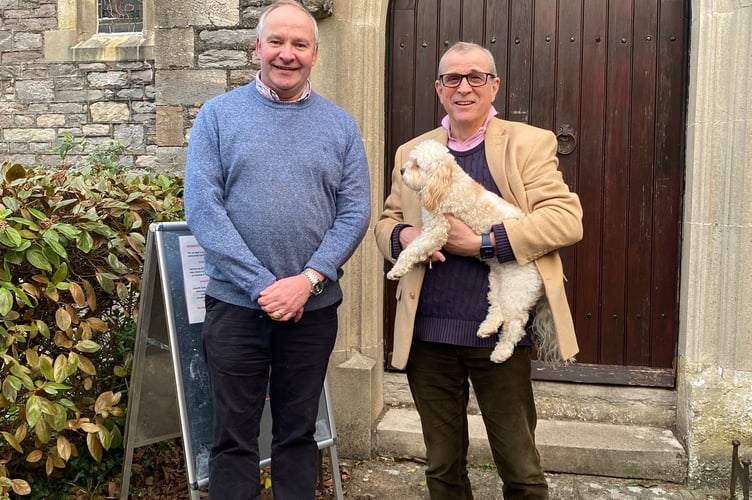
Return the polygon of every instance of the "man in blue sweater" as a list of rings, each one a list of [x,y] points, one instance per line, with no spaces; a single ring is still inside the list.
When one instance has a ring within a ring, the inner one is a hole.
[[[343,299],[339,281],[344,263],[351,257],[367,231],[370,215],[370,185],[366,155],[357,125],[347,112],[312,91],[309,76],[318,54],[318,30],[315,19],[295,0],[281,0],[271,5],[258,20],[256,49],[262,67],[255,81],[207,101],[200,109],[190,135],[185,178],[186,221],[205,252],[205,267],[208,277],[203,343],[209,375],[214,413],[213,440],[209,464],[209,489],[212,499],[260,499],[258,433],[268,382],[272,419],[272,480],[275,500],[315,498],[319,455],[314,435],[320,395],[337,332],[337,308]]]

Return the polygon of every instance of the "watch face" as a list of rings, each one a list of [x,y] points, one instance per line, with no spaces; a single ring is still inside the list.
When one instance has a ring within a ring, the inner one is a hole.
[[[323,282],[317,282],[316,284],[312,285],[312,293],[315,295],[319,295],[323,290]]]

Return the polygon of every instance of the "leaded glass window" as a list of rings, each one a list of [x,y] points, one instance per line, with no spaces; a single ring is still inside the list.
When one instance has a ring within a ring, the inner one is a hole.
[[[124,33],[141,32],[143,29],[143,21],[142,12],[143,4],[142,0],[98,0],[99,17],[98,22],[98,33]]]

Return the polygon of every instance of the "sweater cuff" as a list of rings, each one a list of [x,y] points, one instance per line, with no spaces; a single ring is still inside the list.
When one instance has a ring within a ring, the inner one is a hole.
[[[397,259],[402,251],[401,245],[399,240],[399,236],[402,229],[411,225],[407,224],[397,224],[394,228],[391,235],[391,255],[393,259]]]
[[[505,227],[503,224],[492,225],[492,229],[494,233],[497,259],[501,263],[517,260],[516,259],[507,235]]]

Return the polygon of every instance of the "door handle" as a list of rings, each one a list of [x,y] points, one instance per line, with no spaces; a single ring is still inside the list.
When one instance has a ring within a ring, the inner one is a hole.
[[[563,155],[567,155],[573,152],[576,147],[576,137],[574,129],[570,124],[563,124],[556,130],[556,136],[558,145],[557,148],[557,152]]]

